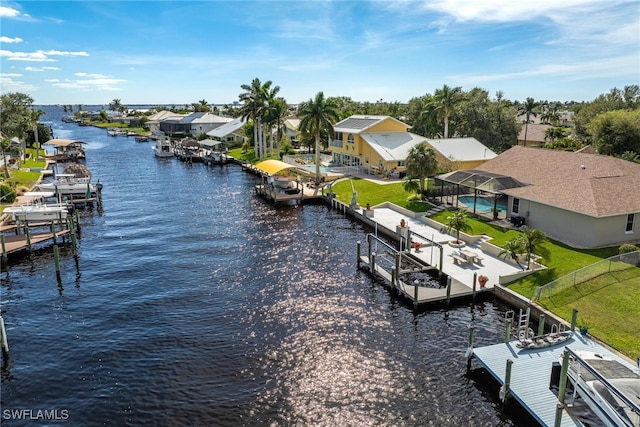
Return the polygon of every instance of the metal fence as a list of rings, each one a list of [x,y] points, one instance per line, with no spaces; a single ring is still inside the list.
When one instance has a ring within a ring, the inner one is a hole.
[[[580,284],[598,279],[602,280],[602,285],[613,284],[625,276],[615,274],[621,273],[631,269],[640,268],[640,251],[630,252],[631,253],[620,254],[592,264],[539,287],[532,297],[530,301],[539,301],[544,298],[549,298],[571,287],[578,287]]]

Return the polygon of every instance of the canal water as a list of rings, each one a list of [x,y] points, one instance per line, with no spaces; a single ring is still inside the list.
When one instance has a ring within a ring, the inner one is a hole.
[[[466,372],[465,352],[471,323],[476,325],[476,345],[493,344],[502,340],[504,307],[491,301],[447,309],[437,308],[416,313],[365,272],[355,270],[356,240],[365,240],[367,229],[323,205],[276,207],[266,204],[251,193],[257,179],[236,165],[210,167],[154,157],[150,143],[135,142],[134,138],[108,136],[105,130],[61,122],[62,108],[42,107],[56,137],[86,140],[87,166],[103,185],[102,208],[81,211],[78,263],[67,248],[61,252],[61,286],[57,282],[51,249],[12,262],[1,276],[2,313],[8,332],[11,359],[2,372],[2,421],[9,425],[66,425],[261,426],[501,426],[524,425],[519,412],[503,411],[493,389]],[[56,415],[60,421],[43,420],[43,414]]]

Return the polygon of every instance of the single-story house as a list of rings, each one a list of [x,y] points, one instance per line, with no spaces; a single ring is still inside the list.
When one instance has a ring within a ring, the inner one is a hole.
[[[593,248],[640,242],[640,164],[618,158],[583,152],[572,152],[519,146],[515,146],[471,171],[459,171],[476,175],[475,182],[481,182],[482,175],[495,181],[499,177],[509,177],[516,183],[497,190],[489,190],[486,194],[507,196],[507,217],[519,217],[528,227],[542,229],[548,236],[576,247]],[[453,173],[437,177],[446,182],[454,183],[456,179]],[[469,178],[466,184],[460,184],[472,189],[474,186]]]
[[[176,113],[166,110],[162,110],[151,115],[147,118],[146,125],[148,127],[152,134],[156,135],[162,133],[160,129],[160,122],[168,118],[178,119],[185,116],[184,114],[180,114]]]
[[[203,133],[206,133],[234,120],[231,118],[227,118],[223,117],[213,114],[209,113],[205,113],[205,114],[192,120],[190,130],[192,136],[197,136]]]
[[[241,144],[247,139],[242,130],[246,120],[240,118],[236,118],[206,133],[215,140],[227,143],[228,145]]]
[[[477,167],[489,160],[496,157],[497,154],[473,137],[462,137],[460,138],[449,138],[435,139],[427,138],[427,144],[436,151],[436,156],[440,170],[449,170],[472,169]]]

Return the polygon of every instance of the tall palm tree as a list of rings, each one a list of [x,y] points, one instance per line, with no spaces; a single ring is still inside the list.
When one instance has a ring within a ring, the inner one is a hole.
[[[532,253],[537,250],[543,256],[546,252],[540,245],[547,240],[546,236],[542,230],[538,229],[531,229],[526,226],[524,226],[519,229],[522,233],[523,246],[526,251],[527,255],[527,270],[531,269],[530,268],[531,258]]]
[[[275,124],[276,119],[273,108],[276,102],[277,96],[280,90],[279,86],[271,87],[271,81],[267,81],[263,86],[261,90],[263,101],[260,109],[261,115],[261,119],[264,124],[262,136],[263,147],[262,151],[265,155],[266,159],[266,139],[268,133],[270,144],[270,152],[274,153],[273,140],[273,127]]]
[[[289,113],[288,105],[285,99],[281,97],[277,97],[272,100],[269,104],[269,111],[270,123],[275,126],[276,152],[280,152],[280,145],[283,133],[284,125],[284,120]]]
[[[411,148],[406,159],[407,174],[410,179],[414,178],[419,180],[419,188],[422,199],[424,198],[426,187],[425,183],[429,176],[433,175],[437,171],[438,165],[435,152],[432,148],[428,148],[427,143],[420,143]]]
[[[462,91],[461,87],[457,87],[451,88],[445,84],[442,89],[437,89],[434,94],[434,98],[436,105],[436,110],[444,122],[444,138],[448,138],[449,120],[453,112],[455,105],[462,99]]]
[[[321,91],[316,94],[315,98],[311,99],[300,106],[299,111],[300,123],[299,128],[302,133],[313,134],[315,138],[316,174],[315,181],[318,186],[320,182],[320,135],[322,131],[333,132],[333,125],[338,119],[338,113],[336,107],[332,101],[325,99],[324,93]]]
[[[254,148],[256,156],[259,154],[258,145],[259,110],[261,106],[261,98],[262,84],[258,78],[254,78],[250,84],[244,84],[240,87],[245,91],[239,95],[239,100],[243,102],[243,105],[240,109],[240,117],[245,120],[252,119],[253,123],[253,130]]]
[[[518,115],[525,115],[525,127],[524,146],[526,146],[527,139],[528,125],[532,116],[535,117],[537,116],[536,110],[539,104],[532,98],[528,97],[525,102],[525,103],[521,105],[518,111]]]

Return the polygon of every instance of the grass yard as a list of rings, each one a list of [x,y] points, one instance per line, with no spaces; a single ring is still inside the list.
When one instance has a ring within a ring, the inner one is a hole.
[[[573,309],[578,309],[578,325],[585,324],[589,327],[589,333],[621,352],[635,360],[640,357],[640,335],[637,330],[640,319],[640,268],[633,266],[621,270],[603,273],[586,281],[567,288],[549,297],[543,298],[537,303],[565,319],[570,321]]]
[[[634,268],[604,273],[584,283],[555,295],[550,299],[543,299],[541,305],[566,320],[570,322],[573,308],[579,310],[579,322],[586,320],[589,325],[589,330],[592,335],[633,359],[640,357],[640,336],[638,329],[640,318],[640,268]],[[549,239],[542,245],[547,255],[541,262],[549,268],[509,284],[508,288],[528,298],[532,296],[539,287],[589,265],[618,254],[618,247],[595,249],[574,249],[560,242]],[[493,238],[491,242],[499,247],[518,235],[519,231],[502,228],[474,218],[469,218],[470,234],[484,234]],[[451,212],[443,211],[431,217],[444,224]]]
[[[433,206],[427,202],[406,200],[414,193],[409,193],[404,190],[402,183],[380,184],[365,179],[355,178],[339,181],[332,186],[332,190],[336,195],[336,199],[344,203],[350,204],[353,196],[352,186],[358,194],[358,202],[362,207],[368,203],[372,206],[386,202],[390,202],[414,212],[426,212]]]

